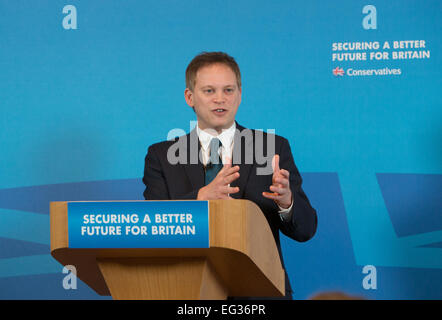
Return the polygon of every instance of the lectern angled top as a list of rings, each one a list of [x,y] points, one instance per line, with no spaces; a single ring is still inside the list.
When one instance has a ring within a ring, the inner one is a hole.
[[[122,201],[50,202],[51,241],[51,255],[62,264],[75,266],[78,277],[101,295],[111,295],[115,299],[224,299],[228,296],[283,296],[285,280],[278,250],[270,228],[265,217],[257,205],[247,200],[214,200],[208,201],[179,200],[175,201]]]

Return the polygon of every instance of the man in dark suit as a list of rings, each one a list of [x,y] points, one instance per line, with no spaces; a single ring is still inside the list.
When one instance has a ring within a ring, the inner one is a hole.
[[[185,98],[187,103],[196,113],[198,122],[195,128],[188,134],[172,141],[166,141],[150,146],[145,161],[145,168],[143,180],[146,186],[144,196],[146,200],[187,199],[207,200],[220,199],[247,199],[256,203],[265,215],[271,229],[280,254],[282,264],[284,268],[280,244],[279,231],[291,238],[301,242],[309,240],[315,233],[317,225],[317,216],[301,186],[302,180],[294,162],[288,141],[284,138],[273,134],[247,129],[236,123],[235,116],[241,100],[241,78],[239,68],[234,59],[225,53],[217,52],[210,52],[197,55],[189,65],[186,71],[186,83]],[[292,299],[292,290],[286,272],[286,299]]]

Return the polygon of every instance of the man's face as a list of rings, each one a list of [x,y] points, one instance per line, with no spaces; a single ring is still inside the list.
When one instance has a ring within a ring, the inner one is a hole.
[[[197,72],[193,91],[187,88],[185,91],[185,98],[188,105],[194,108],[198,121],[199,128],[204,130],[209,128],[217,130],[219,134],[224,129],[229,128],[234,122],[236,113],[241,100],[241,88],[239,88],[235,74],[230,67],[224,64],[218,63],[200,68]]]

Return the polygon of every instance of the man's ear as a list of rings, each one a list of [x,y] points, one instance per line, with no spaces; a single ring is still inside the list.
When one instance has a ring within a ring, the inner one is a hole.
[[[187,104],[192,108],[194,107],[193,94],[192,90],[191,90],[188,88],[186,88],[184,92],[185,99]]]

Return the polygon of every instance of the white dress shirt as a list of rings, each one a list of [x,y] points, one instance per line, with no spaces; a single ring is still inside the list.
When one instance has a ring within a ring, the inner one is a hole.
[[[199,140],[201,144],[202,154],[202,160],[204,165],[207,164],[210,157],[210,142],[212,138],[218,138],[221,142],[221,146],[218,151],[223,164],[228,163],[229,158],[231,162],[233,151],[234,137],[236,129],[236,123],[234,122],[232,126],[227,129],[224,129],[219,135],[216,130],[210,129],[202,130],[197,123],[196,129]],[[281,219],[289,221],[291,217],[291,211],[293,204],[293,200],[290,207],[286,209],[279,207],[279,211]]]

